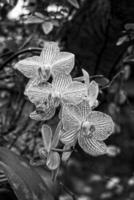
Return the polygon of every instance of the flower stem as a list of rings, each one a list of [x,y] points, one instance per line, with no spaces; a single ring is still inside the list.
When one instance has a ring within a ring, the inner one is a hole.
[[[52,148],[51,150],[57,152],[71,152],[73,150],[71,149],[64,149],[66,150],[56,148]]]

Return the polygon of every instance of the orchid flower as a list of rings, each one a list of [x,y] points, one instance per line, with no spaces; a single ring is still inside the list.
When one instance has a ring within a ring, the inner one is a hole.
[[[49,79],[50,75],[53,75],[61,73],[69,74],[72,70],[74,66],[74,54],[67,52],[60,52],[57,42],[47,42],[47,40],[44,44],[44,48],[43,48],[41,53],[40,56],[35,56],[24,59],[15,64],[14,68],[19,70],[22,73],[28,78],[32,79],[39,78],[43,81],[47,81]]]
[[[41,130],[43,141],[43,143],[44,147],[39,150],[40,157],[44,159],[46,162],[47,167],[51,170],[54,170],[58,168],[60,164],[60,156],[58,152],[54,151],[53,152],[53,148],[54,148],[58,145],[59,139],[59,129],[61,125],[60,121],[59,123],[53,136],[52,130],[49,126],[45,124],[43,125]]]
[[[102,141],[106,139],[113,133],[114,129],[114,124],[111,117],[108,115],[98,111],[91,111],[91,108],[88,100],[83,100],[80,104],[76,105],[72,104],[66,104],[63,106],[62,117],[63,129],[61,129],[60,134],[60,139],[62,143],[66,145],[70,145],[74,146],[78,139],[78,142],[82,149],[87,153],[94,156],[105,154],[112,154],[113,148],[107,146],[107,145]]]
[[[25,95],[27,95],[30,101],[35,104],[35,105],[38,109],[40,107],[44,112],[46,111],[46,107],[50,110],[49,111],[51,110],[49,117],[51,118],[54,115],[55,111],[54,113],[55,108],[59,106],[61,102],[62,103],[67,103],[71,102],[72,103],[77,104],[81,102],[84,96],[86,96],[87,90],[87,89],[84,83],[73,81],[70,75],[62,74],[63,73],[60,74],[55,76],[52,82],[53,83],[44,83],[36,86],[32,86],[32,85],[27,88],[25,92]],[[37,120],[37,119],[42,120],[46,120],[46,118],[44,114],[44,118],[40,117],[38,112],[38,116],[37,117],[37,113],[34,112],[34,116],[33,113],[30,117],[35,116],[33,118]],[[48,104],[48,108],[46,105]]]

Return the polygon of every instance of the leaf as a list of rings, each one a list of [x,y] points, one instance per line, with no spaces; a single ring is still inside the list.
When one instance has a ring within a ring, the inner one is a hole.
[[[44,22],[42,25],[42,28],[44,32],[46,35],[50,33],[53,29],[53,24],[50,22],[46,22],[48,21]]]
[[[34,169],[33,167],[29,165],[26,161],[9,150],[3,147],[0,147],[0,166],[4,172],[8,179],[8,180],[16,195],[19,200],[52,200],[54,199],[47,188],[47,187],[41,178],[38,174]]]
[[[79,9],[79,5],[77,0],[67,0],[71,5],[78,9]]]

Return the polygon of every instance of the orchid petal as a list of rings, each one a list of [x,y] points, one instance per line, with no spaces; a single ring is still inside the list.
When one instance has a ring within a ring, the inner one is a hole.
[[[24,94],[27,96],[28,96],[29,100],[36,105],[43,103],[46,99],[47,100],[48,97],[51,92],[52,86],[51,88],[51,84],[47,83],[46,84],[39,86],[32,86],[28,87],[28,88],[25,92]]]
[[[63,149],[63,151],[65,151],[65,152],[62,153],[62,160],[63,162],[67,162],[70,157],[72,153],[71,146],[69,145],[65,145]],[[70,150],[68,151],[65,150]]]
[[[60,140],[63,144],[67,145],[74,146],[74,144],[75,144],[77,140],[77,136],[78,130],[76,129],[71,129],[73,130],[64,131],[63,128],[60,132]]]
[[[87,87],[89,87],[90,78],[88,72],[86,70],[82,69],[83,77],[83,79]]]
[[[87,91],[87,87],[86,89],[85,84],[81,83],[82,82],[73,81],[68,87],[65,91],[63,95],[63,100],[65,103],[70,102],[77,104],[81,102],[84,97],[85,95],[86,97]]]
[[[51,127],[47,126],[49,125],[44,124],[41,129],[42,136],[43,140],[44,147],[47,152],[50,152],[52,139],[52,132]]]
[[[55,107],[51,106],[51,107],[44,109],[42,110],[44,111],[39,112],[38,110],[36,111],[32,111],[34,112],[30,113],[30,118],[31,118],[37,121],[45,121],[51,119],[55,114]]]
[[[89,104],[89,101],[86,99],[85,99],[79,104],[78,105],[78,106],[80,110],[83,120],[87,120],[86,119],[89,114],[90,111],[91,113],[91,108]]]
[[[44,117],[42,113],[40,114],[39,114],[35,111],[34,111],[30,113],[30,118],[37,121],[44,121]]]
[[[57,146],[59,142],[60,135],[60,131],[62,126],[62,122],[60,121],[57,126],[54,134],[52,142],[52,146],[53,148],[57,147]]]
[[[74,54],[67,52],[60,52],[57,57],[54,63],[53,64],[52,73],[55,74],[53,75],[62,73],[69,74],[71,72],[74,66],[74,61],[75,57],[74,59]]]
[[[24,59],[20,61],[15,64],[14,68],[17,69],[22,73],[28,78],[36,78],[34,77],[38,76],[38,69],[41,68],[42,64],[39,59],[39,56],[34,56],[32,57],[31,57]]]
[[[91,107],[94,106],[95,101],[96,101],[99,91],[99,89],[98,85],[95,81],[91,81],[88,88],[88,94],[89,102]]]
[[[78,129],[81,125],[81,115],[78,107],[72,104],[66,104],[63,106],[62,113],[62,121],[64,130],[67,131],[73,129]]]
[[[87,153],[93,156],[97,156],[102,155],[107,153],[107,148],[106,144],[102,141],[98,141],[92,138],[84,137],[81,133],[78,138],[78,142],[81,148]]]
[[[71,81],[72,83],[72,79],[70,75],[67,75],[62,73],[60,74],[55,76],[53,80],[52,85],[54,92],[56,91],[60,93],[64,91],[70,83]]]
[[[58,44],[57,42],[47,42],[47,40],[44,44],[44,48],[43,48],[41,53],[40,58],[44,65],[51,67],[50,66],[52,65],[56,58],[59,53],[59,49]]]
[[[50,152],[49,156],[48,156],[46,164],[47,166],[50,170],[54,170],[58,168],[60,164],[60,158],[59,153],[55,152]]]
[[[97,140],[104,140],[106,139],[113,133],[114,129],[114,123],[111,117],[108,115],[104,113],[96,111],[91,111],[93,112],[90,112],[87,118],[88,121],[95,127],[95,131],[93,133],[93,138]]]

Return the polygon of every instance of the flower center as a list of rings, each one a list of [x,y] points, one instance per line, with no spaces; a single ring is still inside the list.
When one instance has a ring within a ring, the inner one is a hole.
[[[50,66],[46,66],[44,67],[43,65],[42,67],[38,69],[38,73],[41,80],[46,80],[47,81],[49,79],[50,75]]]
[[[89,138],[92,138],[93,134],[95,130],[95,126],[91,123],[87,121],[83,122],[82,125],[83,135]]]

